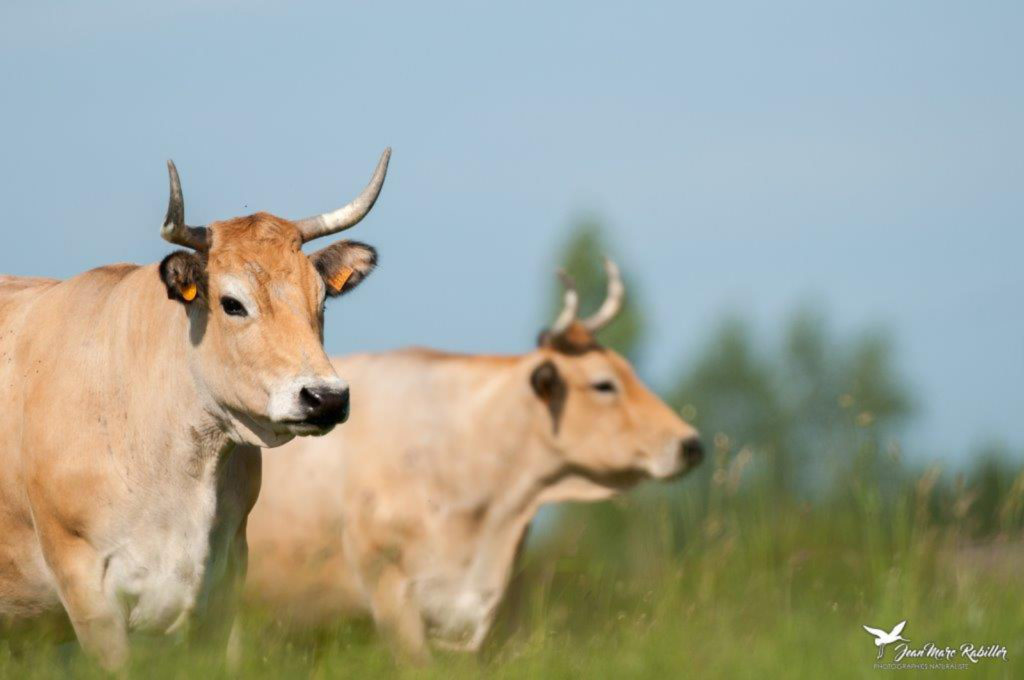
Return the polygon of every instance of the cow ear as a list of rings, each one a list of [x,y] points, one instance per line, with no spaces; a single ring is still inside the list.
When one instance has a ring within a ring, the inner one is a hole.
[[[535,368],[531,374],[530,381],[535,394],[547,405],[553,421],[553,430],[557,434],[567,395],[567,386],[554,363],[549,358]]]
[[[184,303],[190,303],[197,298],[205,295],[205,276],[204,265],[201,259],[196,253],[180,250],[172,253],[163,259],[159,266],[160,277],[167,289],[168,298]]]
[[[359,242],[344,240],[317,251],[309,256],[311,261],[324,280],[328,295],[333,297],[349,292],[362,282],[373,270],[377,263],[377,252],[373,247]]]

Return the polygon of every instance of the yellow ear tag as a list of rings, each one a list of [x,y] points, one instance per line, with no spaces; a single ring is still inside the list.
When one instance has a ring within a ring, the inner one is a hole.
[[[181,294],[184,300],[190,302],[196,298],[197,292],[197,287],[195,283],[191,283],[180,290]]]
[[[349,267],[344,267],[333,277],[328,281],[333,289],[340,292],[345,284],[355,271]]]

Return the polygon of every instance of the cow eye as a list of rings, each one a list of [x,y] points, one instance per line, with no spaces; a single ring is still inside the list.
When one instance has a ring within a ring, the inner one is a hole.
[[[599,392],[606,393],[613,393],[617,391],[616,385],[612,381],[606,380],[596,382],[592,385],[593,389]]]
[[[247,311],[242,303],[236,299],[228,296],[223,296],[220,300],[221,305],[225,313],[231,316],[235,316],[244,317],[248,315]]]

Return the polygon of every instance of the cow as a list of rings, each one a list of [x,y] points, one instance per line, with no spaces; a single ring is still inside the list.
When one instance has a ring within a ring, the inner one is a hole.
[[[147,631],[187,638],[226,637],[247,559],[246,521],[261,486],[261,449],[281,446],[297,435],[323,435],[348,418],[349,390],[321,346],[325,298],[343,295],[358,286],[376,266],[376,250],[357,241],[342,240],[308,255],[301,250],[303,243],[353,227],[372,209],[383,184],[391,151],[386,149],[363,193],[339,210],[293,222],[264,212],[198,226],[187,226],[179,175],[169,160],[170,199],[160,235],[180,248],[155,265],[105,265],[65,280],[5,276],[0,281],[0,553],[0,617],[8,629],[64,610],[83,649],[106,669],[122,667],[129,653],[128,632]]]
[[[598,343],[594,335],[618,313],[625,293],[617,267],[607,259],[608,295],[597,313],[584,320],[577,319],[578,295],[567,278],[562,311],[531,353],[511,356],[458,355],[418,349],[334,359],[334,365],[354,386],[354,414],[347,426],[323,438],[295,441],[266,463],[267,490],[249,521],[249,538],[252,554],[247,593],[253,602],[272,607],[292,623],[314,623],[342,615],[370,615],[401,658],[424,662],[430,656],[429,645],[475,652],[487,634],[505,592],[526,530],[540,507],[551,502],[603,500],[647,478],[670,479],[687,473],[704,454],[697,432],[641,383],[625,358]]]

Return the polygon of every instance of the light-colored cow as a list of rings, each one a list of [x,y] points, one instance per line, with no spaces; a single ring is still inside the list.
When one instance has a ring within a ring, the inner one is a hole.
[[[276,447],[298,435],[323,434],[348,416],[348,389],[321,348],[324,299],[350,291],[373,270],[377,256],[371,246],[343,240],[307,256],[300,248],[304,242],[354,226],[372,207],[383,184],[390,152],[386,150],[364,192],[341,210],[294,222],[263,213],[195,227],[186,226],[179,180],[173,164],[168,162],[171,191],[162,237],[190,249],[175,251],[158,264],[104,266],[65,280],[0,277],[0,625],[10,625],[64,608],[83,647],[109,669],[122,665],[128,653],[128,630],[174,633],[195,618],[204,635],[225,630],[246,564],[245,522],[262,483],[259,447]]]
[[[249,522],[252,557],[248,588],[253,597],[307,622],[346,613],[369,613],[399,651],[419,660],[428,656],[427,640],[448,648],[476,650],[487,633],[505,591],[522,538],[538,507],[549,502],[605,499],[645,478],[668,479],[685,473],[702,459],[702,448],[694,430],[642,384],[622,356],[595,343],[594,332],[610,321],[620,307],[623,290],[616,267],[608,261],[609,294],[603,307],[587,321],[576,320],[577,295],[568,280],[564,310],[533,352],[516,356],[465,356],[418,349],[334,360],[335,367],[353,383],[354,417],[345,427],[325,437],[292,442],[284,456],[267,457],[267,488]]]

